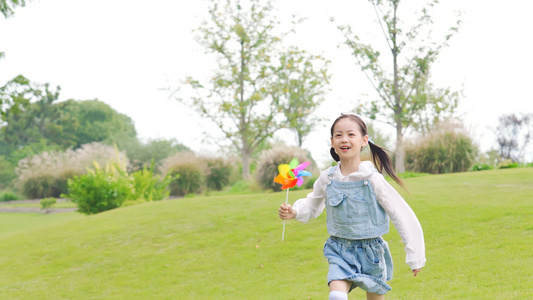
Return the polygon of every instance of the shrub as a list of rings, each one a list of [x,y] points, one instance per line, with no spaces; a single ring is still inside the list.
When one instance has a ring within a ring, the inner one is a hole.
[[[0,194],[0,202],[11,201],[16,200],[20,200],[21,198],[19,195],[13,192],[8,191]]]
[[[95,168],[84,174],[68,180],[68,195],[61,195],[72,200],[77,205],[79,213],[88,214],[94,214],[116,208],[121,206],[124,201],[132,194],[132,186],[130,181],[123,171],[116,167],[116,165],[109,165],[103,171],[96,162]]]
[[[40,201],[40,202],[42,209],[48,209],[52,207],[57,201],[56,198],[51,197],[49,198],[45,198]]]
[[[148,169],[145,165],[142,170],[139,170],[131,174],[131,178],[133,187],[131,198],[130,200],[136,201],[137,200],[152,201],[161,200],[167,197],[170,192],[167,188],[170,183],[173,179],[172,175],[168,175],[161,179],[159,175],[153,175],[153,162],[152,164],[152,168]]]
[[[192,193],[199,193],[203,192],[206,186],[206,180],[205,171],[207,168],[205,160],[200,158],[191,152],[180,152],[164,160],[160,168],[161,172],[166,176],[170,175],[175,178],[169,185],[171,195],[182,196]]]
[[[490,170],[494,168],[490,165],[486,164],[481,164],[477,163],[479,164],[474,164],[471,169],[473,171],[475,171]]]
[[[463,126],[457,123],[447,122],[436,125],[436,129],[416,139],[414,143],[406,143],[405,154],[406,169],[415,172],[429,173],[433,174],[457,172],[462,172],[468,170],[472,164],[473,160],[476,156],[478,151],[477,147],[466,131]]]
[[[207,158],[207,163],[206,184],[209,189],[216,190],[220,191],[224,187],[228,185],[229,181],[233,168],[228,160],[220,158]]]
[[[506,159],[498,164],[498,168],[501,169],[514,168],[518,168],[519,166],[518,162],[514,162],[510,159]]]
[[[116,163],[123,162],[121,168],[125,169],[127,164],[127,160],[124,152],[120,152],[114,147],[98,143],[84,144],[79,149],[62,152],[54,151],[41,153],[37,155],[25,158],[20,160],[16,169],[17,177],[15,184],[25,195],[32,198],[57,197],[67,192],[67,181],[74,176],[84,174],[91,165],[96,162],[100,165],[105,165],[109,163]]]
[[[258,162],[256,173],[256,181],[264,190],[271,189],[275,191],[281,191],[281,185],[272,180],[279,174],[278,167],[281,164],[288,164],[293,158],[297,158],[300,163],[307,161],[312,161],[309,155],[309,152],[299,147],[291,147],[283,145],[277,145],[271,149],[261,152]],[[316,168],[308,165],[307,170],[313,173]]]

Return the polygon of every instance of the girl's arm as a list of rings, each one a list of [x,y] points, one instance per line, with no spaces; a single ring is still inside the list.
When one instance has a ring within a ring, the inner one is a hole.
[[[424,238],[422,228],[415,214],[398,192],[389,184],[381,174],[374,172],[371,178],[371,182],[373,186],[379,203],[385,210],[400,235],[405,246],[406,256],[406,262],[411,268],[417,274],[420,268],[424,266],[426,261],[425,254],[425,249]]]
[[[313,191],[304,198],[297,200],[292,207],[293,212],[294,210],[295,219],[304,223],[308,222],[310,218],[317,218],[323,211],[325,207],[326,189],[328,181],[327,174],[326,172],[322,172],[319,177],[315,182],[313,186]]]

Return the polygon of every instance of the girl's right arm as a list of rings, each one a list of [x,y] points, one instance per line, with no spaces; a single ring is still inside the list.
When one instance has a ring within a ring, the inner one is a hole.
[[[326,189],[329,180],[327,176],[327,170],[323,172],[322,171],[319,177],[315,182],[313,186],[313,191],[306,196],[306,198],[302,198],[296,201],[292,207],[295,215],[295,219],[304,223],[306,223],[312,218],[317,218],[323,211],[325,207]]]

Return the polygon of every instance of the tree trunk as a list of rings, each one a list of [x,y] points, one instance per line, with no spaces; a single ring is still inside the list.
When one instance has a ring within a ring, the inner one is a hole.
[[[241,153],[242,157],[242,178],[243,180],[247,180],[251,179],[250,166],[251,151],[246,147],[245,149],[244,147]]]
[[[397,10],[397,3],[394,4],[393,19],[393,27],[391,40],[393,45],[391,51],[392,49],[393,63],[393,74],[394,78],[393,87],[393,94],[395,103],[394,112],[394,118],[396,122],[396,155],[395,168],[397,173],[401,173],[405,172],[404,161],[404,152],[402,140],[403,140],[403,127],[402,123],[403,113],[401,103],[401,96],[399,91],[398,82],[398,65],[397,58],[398,60],[399,51],[397,45],[397,29],[396,31],[397,18],[396,14]]]
[[[405,151],[404,153],[403,138],[402,127],[401,120],[398,120],[396,126],[396,132],[397,136],[396,143],[395,155],[396,153],[395,168],[397,173],[404,173],[405,171],[404,161]]]

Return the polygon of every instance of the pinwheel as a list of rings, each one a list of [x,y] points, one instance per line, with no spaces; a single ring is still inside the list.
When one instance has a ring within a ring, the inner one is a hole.
[[[287,204],[288,199],[288,195],[289,189],[295,186],[300,187],[303,183],[303,176],[311,176],[310,172],[304,170],[311,162],[305,162],[300,165],[296,158],[293,158],[289,164],[280,164],[278,167],[279,174],[274,178],[274,182],[278,183],[282,185],[281,189],[287,190],[285,204]],[[284,240],[285,220],[284,221],[283,226],[282,241]]]

